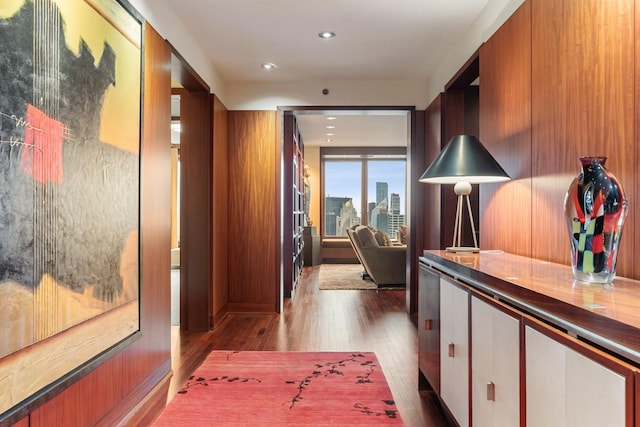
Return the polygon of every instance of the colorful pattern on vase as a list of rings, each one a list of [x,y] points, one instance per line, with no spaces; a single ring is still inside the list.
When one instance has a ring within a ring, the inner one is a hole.
[[[582,172],[571,184],[565,200],[565,211],[571,236],[572,257],[572,265],[575,277],[579,280],[603,283],[610,283],[615,275],[617,252],[623,224],[627,210],[626,199],[622,188],[616,178],[603,167],[607,157],[581,157],[580,161],[582,166]]]

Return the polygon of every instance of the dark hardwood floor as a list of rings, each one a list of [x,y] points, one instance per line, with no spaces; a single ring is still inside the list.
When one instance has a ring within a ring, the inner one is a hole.
[[[410,427],[439,426],[447,425],[433,392],[418,391],[418,352],[417,331],[405,309],[405,291],[358,291],[318,290],[319,266],[304,268],[300,284],[293,298],[287,299],[282,314],[228,314],[213,332],[193,333],[180,332],[176,326],[172,332],[172,366],[174,374],[169,384],[168,401],[172,398],[187,378],[205,358],[210,351],[215,349],[277,351],[368,351],[375,353],[381,365],[405,425]],[[158,414],[149,413],[147,418],[151,419]]]

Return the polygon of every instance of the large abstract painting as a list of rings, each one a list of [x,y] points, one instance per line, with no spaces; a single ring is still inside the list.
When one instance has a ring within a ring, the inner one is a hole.
[[[141,102],[141,22],[116,0],[1,0],[0,6],[0,186],[0,415],[139,330],[139,186]]]

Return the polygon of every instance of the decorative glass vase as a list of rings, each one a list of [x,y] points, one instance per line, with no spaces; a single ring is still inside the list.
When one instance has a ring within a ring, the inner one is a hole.
[[[564,210],[571,243],[571,259],[574,278],[580,281],[595,283],[611,283],[615,276],[617,257],[624,222],[627,212],[627,201],[622,187],[615,176],[603,167],[607,157],[580,157],[582,171],[572,182],[566,194]]]

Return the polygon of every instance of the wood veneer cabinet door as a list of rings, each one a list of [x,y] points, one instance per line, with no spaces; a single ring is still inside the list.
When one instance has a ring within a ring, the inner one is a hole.
[[[483,301],[474,295],[471,299],[471,342],[472,426],[517,426],[520,421],[520,324],[519,319]]]
[[[441,361],[440,372],[441,381],[440,394],[442,400],[458,423],[462,427],[469,425],[469,294],[466,290],[455,285],[447,279],[440,278],[440,304],[441,314],[440,347],[440,357]]]
[[[633,426],[633,373],[630,367],[607,356],[603,356],[584,344],[579,344],[579,352],[562,342],[569,340],[556,332],[540,325],[534,329],[528,325],[525,329],[526,403],[527,427],[565,426],[570,427]]]
[[[418,325],[419,347],[419,369],[431,388],[438,394],[440,394],[440,275],[423,265],[420,265],[418,276]]]

